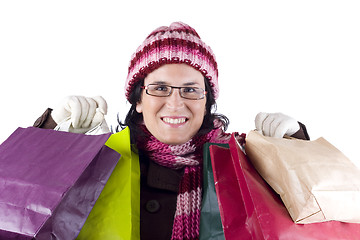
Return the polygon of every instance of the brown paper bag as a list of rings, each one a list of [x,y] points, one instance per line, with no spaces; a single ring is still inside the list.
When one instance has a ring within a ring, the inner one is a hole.
[[[304,140],[266,137],[256,131],[251,131],[246,138],[246,153],[260,174],[267,182],[280,196],[283,202],[294,222],[299,223],[308,223],[321,222],[333,220],[356,223],[360,223],[360,170],[341,152],[323,138],[312,141],[306,141]]]

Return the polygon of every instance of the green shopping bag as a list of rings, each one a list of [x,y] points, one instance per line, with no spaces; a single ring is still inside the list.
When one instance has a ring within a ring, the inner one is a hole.
[[[129,128],[126,128],[120,132],[111,135],[105,145],[120,153],[121,157],[113,172],[105,186],[95,205],[89,215],[77,239],[91,240],[92,239],[122,239],[120,240],[140,239],[140,168],[138,155],[131,151],[130,136]]]
[[[219,207],[216,193],[213,172],[209,150],[210,145],[215,145],[212,143],[205,143],[203,150],[203,196],[201,208],[200,227],[200,240],[225,240],[224,233],[221,220]],[[215,144],[219,146],[228,147],[228,144]]]

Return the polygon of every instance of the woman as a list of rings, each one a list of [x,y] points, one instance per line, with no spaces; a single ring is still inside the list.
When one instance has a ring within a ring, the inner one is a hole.
[[[202,190],[202,147],[205,142],[213,142],[226,143],[230,137],[225,131],[229,122],[225,116],[213,112],[216,105],[215,99],[219,96],[217,63],[213,52],[200,38],[196,31],[188,25],[177,22],[167,27],[160,27],[151,33],[133,55],[130,62],[128,75],[125,86],[126,99],[132,104],[124,123],[119,126],[129,126],[132,140],[139,152],[141,171],[141,194],[140,231],[141,239],[198,239]],[[49,108],[35,124],[36,127],[54,128],[57,124],[70,117],[72,124],[71,132],[85,132],[102,121],[107,109],[106,102],[100,97],[95,98],[77,97],[73,96],[68,98],[57,108],[52,112]],[[257,129],[270,136],[281,137],[286,134],[301,138],[308,139],[305,127],[293,119],[282,114],[273,114],[259,113],[255,119]],[[241,135],[237,135],[239,140],[243,140]]]

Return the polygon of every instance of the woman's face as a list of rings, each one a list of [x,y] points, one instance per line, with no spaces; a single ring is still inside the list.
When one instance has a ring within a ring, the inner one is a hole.
[[[185,143],[193,137],[199,130],[202,124],[205,113],[206,99],[206,95],[203,99],[193,100],[182,98],[179,93],[180,89],[173,89],[172,94],[167,97],[159,97],[147,95],[145,89],[142,93],[141,101],[137,104],[136,109],[138,113],[142,113],[145,125],[152,135],[162,142],[171,145],[177,145]],[[204,77],[199,71],[185,64],[166,64],[148,74],[144,81],[144,86],[151,84],[158,84],[179,87],[196,87],[205,89]]]

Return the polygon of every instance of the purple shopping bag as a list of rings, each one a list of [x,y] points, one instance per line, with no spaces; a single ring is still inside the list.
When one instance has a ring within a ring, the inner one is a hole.
[[[94,136],[55,131],[30,127],[31,128],[18,128],[0,147],[0,239],[64,239],[68,240],[76,238],[116,164],[120,157],[118,153],[104,145],[111,134],[106,134]]]

